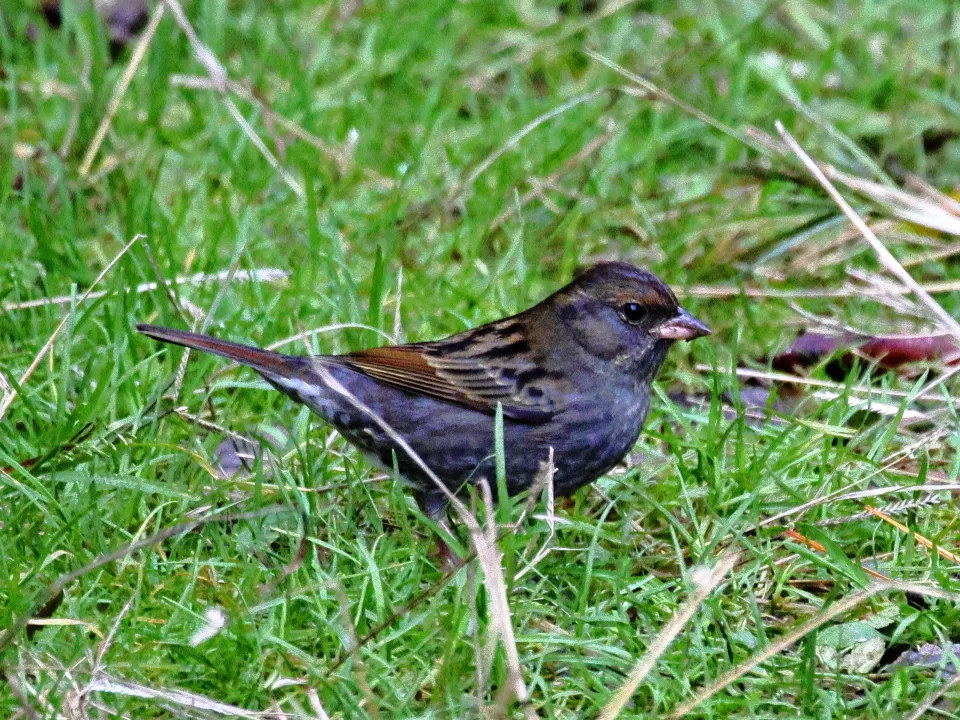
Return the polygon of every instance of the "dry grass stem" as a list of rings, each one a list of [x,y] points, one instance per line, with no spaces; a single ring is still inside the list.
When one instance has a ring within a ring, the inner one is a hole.
[[[639,87],[639,89],[628,86],[620,88],[625,94],[646,99],[652,97],[675,106],[695,118],[729,136],[736,138],[761,154],[767,154],[767,148],[760,144],[755,142],[747,135],[721,122],[656,85],[649,80],[627,69],[608,58],[592,50],[585,50],[586,55],[604,65]]]
[[[847,395],[845,399],[848,408],[860,408],[881,416],[894,417],[901,415],[900,425],[908,425],[929,422],[930,415],[921,411],[910,409],[903,409],[898,405],[879,401],[875,399]],[[825,390],[812,392],[810,397],[828,403],[845,397],[842,393]]]
[[[955,673],[953,677],[935,692],[928,697],[912,711],[904,717],[904,720],[919,720],[927,714],[938,700],[953,688],[960,685],[960,673]]]
[[[32,618],[27,622],[27,626],[32,627],[81,627],[84,631],[102,639],[104,636],[101,630],[97,626],[85,621],[69,618],[61,618],[50,617],[46,618]]]
[[[514,148],[527,136],[543,124],[577,106],[610,92],[605,89],[599,89],[586,94],[577,96],[539,116],[527,124],[511,137],[501,146],[484,158],[468,176],[462,182],[455,184],[449,191],[444,204],[450,205],[469,193],[472,187],[479,177],[502,156]]]
[[[901,531],[913,537],[917,543],[929,549],[935,549],[938,554],[945,559],[956,564],[960,564],[960,557],[937,545],[927,538],[911,530],[904,524],[894,519],[887,514],[869,505],[865,504],[864,506],[867,512],[895,527]]]
[[[601,135],[589,141],[578,151],[564,162],[562,166],[540,182],[545,186],[551,186],[557,183],[563,176],[584,163],[591,156],[597,152],[614,137],[616,126],[613,120],[608,118],[605,130]],[[491,224],[489,232],[493,232],[511,217],[527,205],[533,198],[541,196],[542,192],[539,187],[534,187],[523,194],[518,201],[509,205]],[[532,184],[534,179],[529,180]]]
[[[318,364],[316,371],[327,387],[343,397],[352,405],[370,418],[425,474],[444,495],[468,529],[479,561],[484,571],[484,582],[488,592],[494,631],[499,637],[507,655],[507,662],[511,677],[507,679],[516,699],[524,704],[528,697],[521,671],[506,593],[506,584],[503,577],[500,554],[494,538],[492,543],[477,519],[457,496],[447,487],[403,437],[376,413],[336,380],[326,368]]]
[[[900,219],[937,231],[955,235],[960,234],[960,213],[957,209],[958,203],[952,199],[927,185],[921,188],[918,182],[908,182],[919,193],[915,196],[896,187],[851,175],[827,163],[815,163],[826,177],[841,184],[872,201]],[[757,128],[751,127],[746,134],[761,143],[773,154],[787,157],[794,148],[787,142],[782,142]],[[867,165],[879,170],[870,157],[859,151],[859,147],[841,134],[839,139]],[[829,132],[833,129],[821,122],[817,116],[812,116],[819,126]]]
[[[842,383],[773,371],[764,371],[738,367],[735,372],[738,378],[747,379],[757,379],[780,383],[823,388],[835,391],[843,396],[849,392],[860,393],[868,397],[878,395],[911,400],[917,397],[913,393],[884,388],[877,388],[861,385],[854,385],[848,386]],[[713,372],[714,368],[710,365],[702,363],[695,365],[695,369],[701,372]],[[932,402],[945,403],[949,401],[939,398],[930,398]]]
[[[514,526],[517,530],[525,517],[532,513],[538,498],[545,491],[546,497],[545,506],[545,515],[537,515],[536,518],[545,521],[548,527],[548,535],[532,559],[528,561],[523,569],[516,573],[514,580],[518,581],[528,573],[551,552],[554,538],[557,519],[555,512],[555,501],[553,479],[555,474],[554,453],[551,446],[547,463],[529,491],[528,501],[521,517]]]
[[[599,720],[612,720],[620,714],[648,674],[676,637],[693,616],[698,608],[734,567],[740,558],[739,552],[730,552],[722,556],[714,567],[699,566],[692,568],[689,575],[694,587],[693,593],[686,602],[673,616],[663,628],[649,648],[611,700],[598,716]]]
[[[239,97],[257,106],[267,119],[273,122],[294,136],[319,150],[336,164],[341,173],[349,171],[352,160],[352,145],[347,144],[344,149],[338,148],[306,130],[295,122],[276,112],[241,83],[227,78],[226,83],[227,89]],[[194,89],[220,92],[220,88],[215,81],[210,78],[180,75],[170,76],[171,85]]]
[[[27,720],[40,720],[41,716],[37,709],[33,707],[30,696],[36,694],[32,692],[32,688],[28,691],[21,679],[8,668],[3,668],[3,677],[11,697],[18,702],[20,706],[16,713],[11,717],[11,720],[17,720],[20,718],[27,718]],[[53,709],[48,707],[48,711]]]
[[[97,153],[108,131],[113,118],[121,103],[123,97],[127,91],[163,17],[166,7],[162,4],[158,4],[155,8],[147,26],[138,40],[128,64],[114,89],[105,113],[87,150],[78,171],[81,178],[85,178],[89,173]]]
[[[124,546],[112,552],[99,556],[82,567],[63,575],[45,589],[33,603],[29,611],[11,622],[11,625],[0,634],[0,653],[10,646],[19,631],[25,627],[32,618],[34,612],[59,595],[70,583],[88,573],[110,563],[123,559],[145,548],[162,542],[177,535],[194,530],[205,525],[221,522],[228,523],[259,518],[274,514],[293,511],[287,505],[280,503],[245,513],[231,513],[225,511],[175,524],[152,535]]]
[[[177,689],[164,689],[152,688],[139,683],[122,679],[101,672],[96,674],[86,688],[87,693],[107,693],[130,697],[154,700],[180,708],[196,711],[205,711],[228,717],[236,717],[251,720],[263,720],[279,717],[272,711],[265,712],[253,711],[229,704],[195,693]]]
[[[783,533],[787,538],[800,543],[811,549],[823,554],[828,554],[826,547],[821,543],[809,538],[794,530],[788,529]],[[865,562],[853,563],[858,564],[867,574],[877,579],[890,582],[891,578],[871,568]]]
[[[509,717],[508,707],[512,697],[525,705],[528,697],[516,644],[506,586],[501,565],[502,556],[498,544],[495,507],[489,482],[480,482],[478,486],[484,503],[487,521],[484,537],[485,552],[490,567],[484,566],[485,585],[488,591],[490,613],[494,619],[493,626],[495,631],[489,635],[487,659],[491,664],[497,642],[501,642],[505,652],[508,672],[508,679],[496,698],[500,716]],[[525,707],[526,717],[530,720],[535,720],[536,715],[531,707]],[[482,566],[485,561],[481,558]]]
[[[354,667],[354,676],[364,696],[367,706],[366,711],[373,720],[379,720],[380,716],[378,704],[368,681],[366,669],[360,656],[360,644],[353,621],[350,614],[350,603],[342,584],[338,581],[333,580],[328,583],[329,587],[334,590],[340,605],[340,621],[348,640],[348,645],[346,649],[353,661]]]
[[[904,259],[901,264],[906,268],[908,268],[930,262],[952,258],[960,254],[960,243],[954,242],[945,247],[938,248]]]
[[[954,215],[960,218],[960,202],[952,197],[940,191],[929,183],[923,178],[911,172],[905,174],[904,182],[904,186],[917,195],[923,197],[937,206]]]
[[[918,400],[924,397],[951,378],[960,373],[960,363],[948,368],[920,389],[916,394],[914,400]]]
[[[345,323],[336,323],[304,331],[267,345],[265,349],[270,350],[275,350],[294,341],[311,337],[312,335],[325,333],[345,329],[358,329],[370,331],[377,334],[389,343],[393,344],[398,342],[397,337],[375,327],[361,323],[356,323],[349,322]]]
[[[849,500],[861,500],[867,498],[907,492],[953,492],[960,491],[960,483],[928,483],[920,485],[913,485],[872,488],[865,490],[845,493],[842,491],[815,499],[780,513],[762,521],[748,531],[772,525],[787,517],[795,515],[801,515],[818,506],[831,503],[837,503]]]
[[[797,626],[792,630],[744,662],[723,674],[689,700],[675,707],[669,717],[673,719],[682,717],[756,667],[794,644],[810,632],[836,617],[854,608],[874,595],[893,589],[892,585],[878,581],[866,588],[841,599]]]
[[[960,339],[960,324],[935,301],[913,278],[840,194],[821,169],[803,149],[778,120],[775,127],[791,149],[803,163],[810,173],[814,176],[861,234],[871,247],[884,267],[914,293],[930,312],[931,317],[935,319],[955,337]]]
[[[57,337],[71,318],[69,312],[61,321],[19,380],[17,386],[22,387],[35,371],[43,359],[52,347]],[[80,296],[77,302],[78,306],[88,299],[92,291],[103,279],[132,246],[146,236],[137,233],[114,257],[104,268],[86,292]],[[7,410],[17,396],[17,389],[11,388],[0,402],[0,421],[4,416]]]
[[[851,175],[827,164],[817,162],[816,166],[821,169],[825,177],[834,180],[888,208],[896,216],[911,223],[953,235],[960,235],[960,217],[941,206],[898,189]],[[787,143],[793,151],[793,145],[787,139]]]
[[[227,110],[271,167],[279,174],[281,178],[295,193],[301,199],[305,197],[305,191],[298,181],[283,167],[242,114],[232,99],[226,96],[229,80],[226,70],[209,47],[202,42],[197,35],[178,0],[162,0],[174,16],[175,20],[188,39],[197,61],[204,67],[221,96]]]
[[[187,315],[174,290],[175,284],[164,279],[162,271],[149,243],[145,243],[143,247],[148,261],[155,276],[159,282],[159,286],[163,288],[167,298],[174,310],[183,322],[189,326],[191,322]],[[203,317],[202,311],[200,315],[194,315],[195,320]],[[191,305],[191,311],[196,307]]]
[[[130,597],[116,617],[107,635],[99,644],[96,655],[94,659],[94,666],[95,670],[100,670],[103,666],[103,662],[107,652],[113,643],[121,623],[131,609],[136,598],[136,593]]]
[[[682,297],[695,297],[713,299],[736,297],[787,299],[823,299],[875,297],[882,294],[907,295],[913,292],[912,288],[892,284],[882,293],[870,287],[847,286],[831,289],[806,289],[746,288],[727,286],[696,285],[687,289],[677,288],[677,294]],[[929,294],[960,292],[960,281],[954,280],[923,284],[919,287]]]
[[[482,623],[477,603],[476,564],[467,562],[466,569],[466,584],[469,609],[473,624],[473,630],[471,634],[471,642],[475,660],[474,665],[476,704],[478,708],[483,708],[485,704],[485,696],[487,685],[486,664],[480,660],[483,658],[483,649],[481,645],[481,635],[480,630]]]
[[[0,405],[5,404],[6,402],[7,396],[14,392],[13,391],[12,387],[1,371],[0,373]]]
[[[210,282],[222,282],[228,277],[229,271],[223,271],[216,273],[199,273],[189,276],[182,276],[159,283],[155,282],[143,283],[131,288],[125,288],[122,292],[140,294],[155,291],[165,285],[198,285]],[[286,280],[289,276],[289,271],[276,268],[264,268],[252,270],[238,270],[233,277],[233,282],[253,282],[276,283]],[[48,306],[70,304],[74,296],[64,295],[21,302],[5,302],[2,307],[3,311],[8,312]],[[87,299],[97,299],[107,295],[108,291],[90,292],[89,288],[86,295]]]
[[[896,591],[945,600],[956,604],[960,604],[960,593],[948,591],[931,584],[917,583],[894,580],[889,590]]]
[[[310,688],[306,691],[311,708],[316,715],[316,720],[330,720],[330,718],[323,707],[318,694],[314,688]]]
[[[803,515],[811,509],[820,505],[847,500],[859,501],[868,497],[876,497],[903,492],[925,491],[933,493],[941,491],[960,490],[960,484],[949,483],[944,475],[940,482],[917,485],[884,487],[850,492],[850,488],[866,483],[885,472],[898,472],[896,466],[903,457],[909,457],[915,450],[931,441],[931,435],[918,441],[915,448],[904,448],[885,459],[883,466],[841,489],[826,496],[819,496],[807,502],[784,511],[762,521],[744,530],[742,534],[749,534],[793,515]],[[733,536],[728,535],[723,541],[729,541]],[[900,475],[909,475],[901,470]]]
[[[242,261],[244,252],[246,248],[246,242],[242,242],[230,267],[210,307],[196,331],[200,333],[205,333],[217,310]],[[175,404],[179,397],[185,377],[187,366],[191,352],[190,348],[186,348],[178,367],[173,388],[167,397],[171,398]]]
[[[907,500],[887,505],[883,508],[883,512],[888,515],[895,515],[919,508],[943,503],[936,495],[930,494],[918,500]],[[872,512],[864,511],[845,516],[823,519],[812,524],[817,527],[827,527],[859,522],[875,516]]]
[[[182,419],[207,431],[222,435],[238,442],[247,443],[251,441],[250,437],[229,429],[217,423],[201,418],[186,411],[186,407],[176,407],[172,411]]]

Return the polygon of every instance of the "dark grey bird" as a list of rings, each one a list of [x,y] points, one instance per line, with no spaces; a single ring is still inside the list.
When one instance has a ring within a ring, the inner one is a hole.
[[[320,374],[325,371],[404,439],[453,494],[484,477],[495,488],[494,423],[498,405],[502,407],[507,489],[511,494],[530,488],[553,452],[555,494],[567,495],[611,470],[636,443],[648,413],[652,383],[672,342],[705,336],[711,330],[681,307],[671,289],[654,274],[625,263],[612,262],[596,265],[535,306],[519,314],[437,341],[375,348],[340,355],[307,357],[285,355],[185,331],[140,324],[136,329],[152,338],[216,354],[254,369],[274,387],[307,406],[367,454],[391,469],[395,458],[401,475],[412,485],[424,514],[442,521],[448,501],[445,494],[371,416],[325,383]]]

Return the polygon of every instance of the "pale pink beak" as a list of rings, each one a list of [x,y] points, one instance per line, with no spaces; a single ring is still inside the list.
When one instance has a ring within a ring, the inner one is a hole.
[[[680,308],[678,315],[666,321],[652,330],[652,334],[661,339],[670,340],[690,340],[711,334],[711,330],[703,323],[691,315],[684,309]]]

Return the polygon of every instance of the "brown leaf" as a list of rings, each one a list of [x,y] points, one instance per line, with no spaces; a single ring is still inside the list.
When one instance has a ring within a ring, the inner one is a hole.
[[[913,363],[941,361],[950,364],[960,362],[960,348],[951,335],[883,336],[867,337],[851,335],[830,335],[814,332],[802,332],[786,351],[775,356],[771,362],[772,368],[779,372],[800,374],[806,369],[832,358],[826,373],[835,379],[843,379],[852,367],[855,356],[875,362],[882,368],[894,370]]]

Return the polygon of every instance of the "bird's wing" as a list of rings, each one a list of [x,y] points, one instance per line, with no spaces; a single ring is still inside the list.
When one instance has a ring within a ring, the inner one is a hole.
[[[502,405],[504,416],[520,422],[535,423],[547,421],[562,407],[564,394],[568,389],[562,376],[541,368],[516,320],[509,320],[481,327],[437,342],[377,348],[337,356],[335,360],[388,385],[416,394],[432,397],[493,415],[498,404]]]

